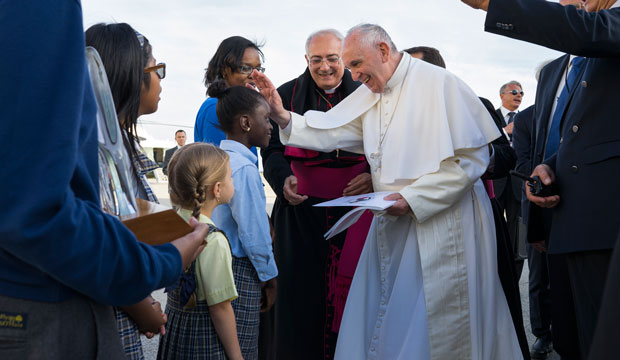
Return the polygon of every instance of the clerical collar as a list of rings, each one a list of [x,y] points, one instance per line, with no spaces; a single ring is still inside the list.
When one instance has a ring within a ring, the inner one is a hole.
[[[409,64],[411,61],[412,57],[407,54],[403,54],[403,55],[397,67],[392,76],[388,81],[384,89],[384,93],[388,93],[392,91],[395,87],[402,83],[403,77],[406,75]]]
[[[331,94],[335,93],[336,89],[342,84],[342,80],[341,80],[336,87],[335,87],[331,89],[323,90],[326,94]]]

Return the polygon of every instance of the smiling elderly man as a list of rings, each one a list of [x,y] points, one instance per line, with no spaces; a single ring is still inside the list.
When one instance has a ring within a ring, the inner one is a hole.
[[[353,276],[372,218],[370,211],[348,230],[326,241],[323,236],[350,208],[318,208],[311,205],[345,195],[353,195],[371,192],[372,186],[368,163],[363,155],[344,151],[320,152],[281,145],[278,127],[275,123],[269,147],[262,150],[265,177],[277,194],[272,214],[277,239],[273,245],[279,271],[277,300],[275,304],[275,336],[277,357],[283,359],[333,359],[338,332],[346,299]],[[278,90],[286,109],[303,113],[308,110],[327,111],[362,85],[352,79],[341,58],[343,37],[337,30],[327,29],[310,34],[306,42],[306,61],[308,66],[302,75],[282,85]]]
[[[522,359],[515,331],[497,273],[495,234],[491,205],[480,178],[489,164],[488,143],[500,135],[485,107],[466,84],[449,72],[398,52],[390,37],[379,25],[363,24],[350,29],[344,43],[343,60],[355,79],[365,84],[328,112],[308,111],[302,116],[285,110],[275,88],[264,75],[256,74],[257,84],[272,106],[272,117],[281,128],[280,137],[284,144],[323,151],[342,149],[366,154],[369,161],[375,190],[395,192],[387,198],[397,202],[385,212],[376,213],[349,292],[336,349],[336,359]]]

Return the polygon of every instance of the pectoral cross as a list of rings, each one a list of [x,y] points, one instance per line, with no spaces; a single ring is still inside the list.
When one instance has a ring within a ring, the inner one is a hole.
[[[372,171],[378,171],[381,167],[381,159],[382,155],[380,150],[377,150],[377,151],[370,154],[370,165],[372,169]]]

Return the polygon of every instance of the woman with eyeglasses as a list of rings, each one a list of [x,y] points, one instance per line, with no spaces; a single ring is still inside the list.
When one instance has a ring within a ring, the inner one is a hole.
[[[222,140],[226,139],[224,132],[220,129],[216,111],[217,98],[209,91],[210,85],[219,80],[224,80],[226,87],[254,85],[251,75],[254,69],[264,73],[265,69],[261,67],[264,57],[259,44],[240,36],[234,36],[226,39],[221,42],[216,52],[209,62],[204,77],[204,83],[209,97],[204,101],[197,114],[194,131],[194,141],[212,143],[218,146]],[[252,147],[251,151],[257,156],[256,148]]]
[[[152,53],[152,48],[147,38],[137,32],[129,25],[124,23],[112,24],[100,24],[92,25],[85,33],[86,45],[94,47],[99,53],[106,71],[126,150],[132,160],[133,170],[132,182],[136,190],[135,197],[154,202],[158,202],[146,179],[146,174],[159,166],[148,158],[140,145],[136,130],[138,116],[154,113],[157,109],[162,88],[160,82],[165,76],[165,64],[161,63],[157,64]],[[140,337],[140,331],[150,338],[160,331],[163,335],[166,318],[159,303],[150,296],[137,304],[115,308],[118,329],[125,352],[129,359],[144,359]]]

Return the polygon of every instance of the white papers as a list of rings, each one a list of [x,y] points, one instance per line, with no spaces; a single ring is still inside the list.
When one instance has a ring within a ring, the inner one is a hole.
[[[393,205],[396,201],[392,200],[384,200],[385,197],[395,192],[391,192],[385,191],[383,192],[379,192],[363,194],[351,196],[346,196],[314,205],[318,207],[326,207],[357,206],[372,210],[384,210]]]
[[[395,202],[395,200],[384,200],[385,197],[395,192],[377,192],[375,193],[371,193],[352,196],[347,196],[321,203],[313,205],[319,207],[326,207],[355,206],[355,208],[344,215],[329,231],[324,234],[325,238],[328,239],[347,229],[359,219],[365,210],[374,210],[379,211],[384,210],[392,206]]]

